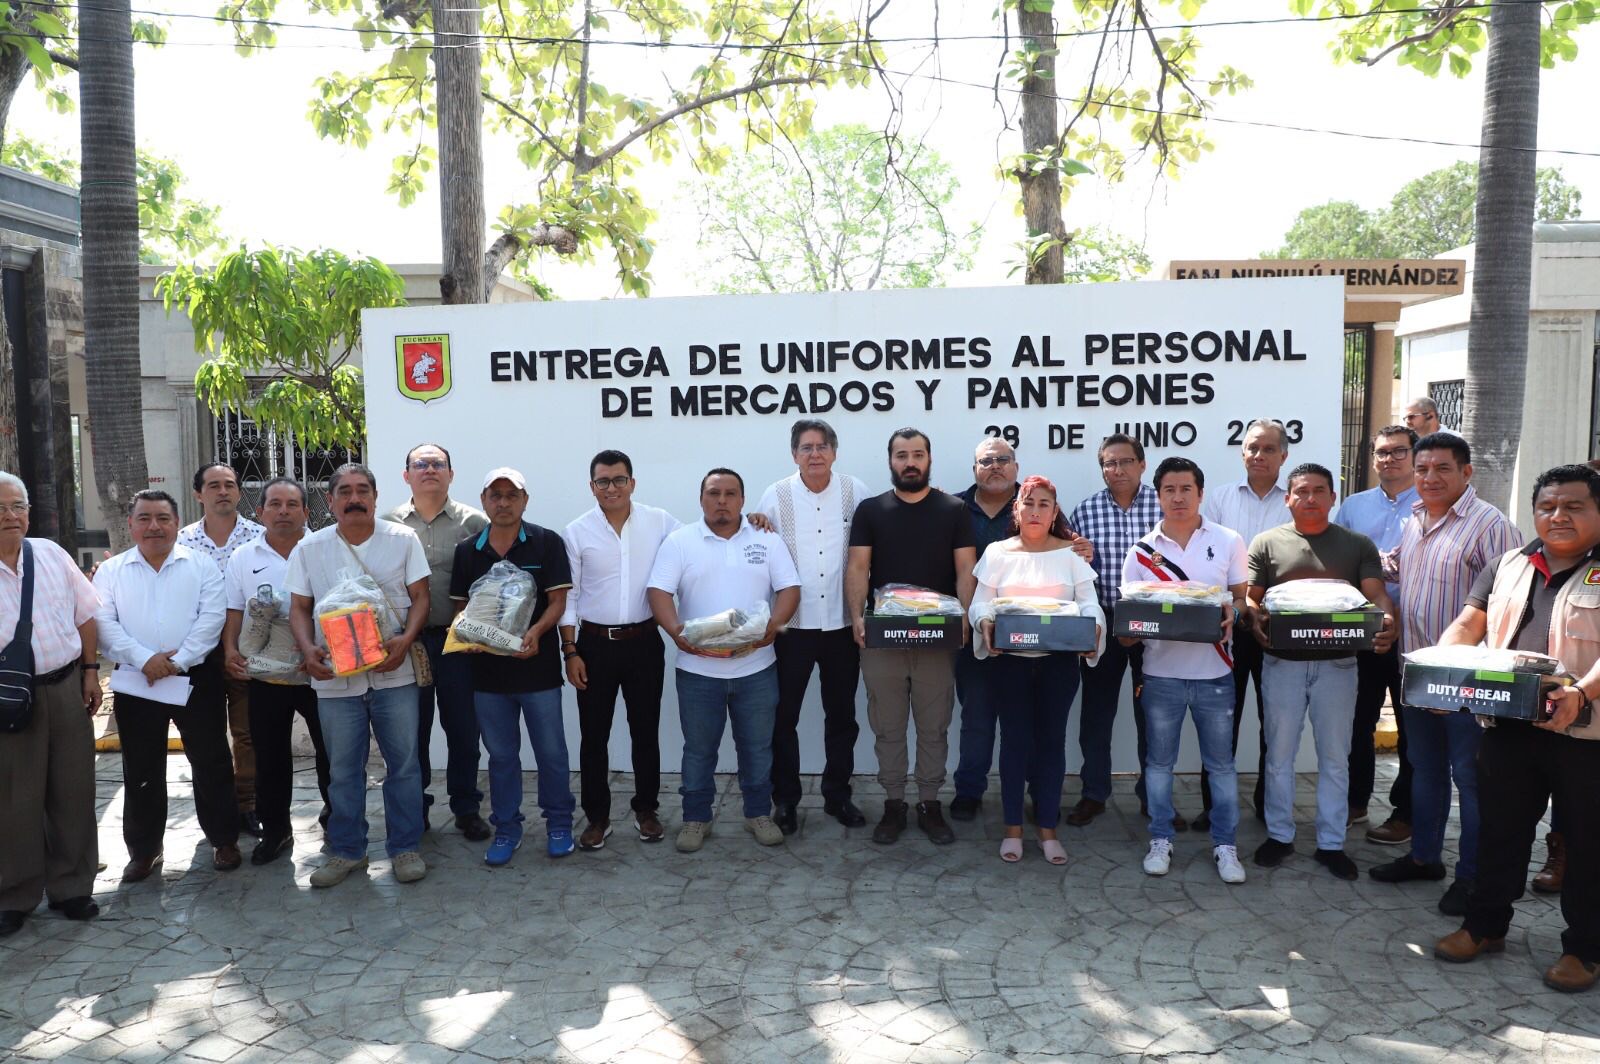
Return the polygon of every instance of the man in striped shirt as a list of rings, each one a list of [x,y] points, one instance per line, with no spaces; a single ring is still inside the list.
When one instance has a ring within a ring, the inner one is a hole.
[[[1489,564],[1523,542],[1520,533],[1503,513],[1477,497],[1471,483],[1470,449],[1463,437],[1438,431],[1421,439],[1415,446],[1415,485],[1420,496],[1403,528],[1398,552],[1386,557],[1386,576],[1397,576],[1400,585],[1403,653],[1435,645],[1462,609],[1476,576]],[[1413,832],[1410,853],[1369,870],[1373,879],[1385,882],[1444,879],[1443,840],[1449,813],[1452,778],[1459,796],[1461,824],[1456,878],[1438,905],[1446,915],[1464,915],[1476,870],[1478,823],[1476,761],[1483,731],[1471,713],[1444,713],[1403,706],[1408,754],[1412,769]]]

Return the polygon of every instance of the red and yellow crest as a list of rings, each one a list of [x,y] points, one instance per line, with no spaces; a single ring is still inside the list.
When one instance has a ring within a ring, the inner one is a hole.
[[[399,391],[405,396],[425,403],[442,397],[450,391],[452,382],[449,343],[449,335],[438,334],[396,337],[397,384]]]

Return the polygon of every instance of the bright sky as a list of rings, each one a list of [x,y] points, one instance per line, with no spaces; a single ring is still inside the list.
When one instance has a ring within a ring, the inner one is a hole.
[[[1209,133],[1216,150],[1175,182],[1156,182],[1143,171],[1113,190],[1086,179],[1067,205],[1068,226],[1104,225],[1142,241],[1153,259],[1253,256],[1277,245],[1300,208],[1338,197],[1380,207],[1405,180],[1478,153],[1472,147],[1443,147],[1264,128],[1232,123],[1275,123],[1387,137],[1412,137],[1474,145],[1481,129],[1482,62],[1467,79],[1427,78],[1408,68],[1334,66],[1326,52],[1333,30],[1326,24],[1281,24],[1200,29],[1203,68],[1231,63],[1255,79],[1252,91],[1218,101]],[[392,156],[410,144],[377,139],[364,152],[317,139],[305,115],[317,75],[374,65],[349,33],[282,30],[279,49],[247,59],[233,52],[226,29],[200,19],[173,18],[168,48],[136,46],[139,143],[178,161],[187,176],[188,195],[224,206],[223,223],[237,237],[301,247],[330,246],[401,262],[437,262],[440,242],[435,184],[408,209],[384,193]],[[939,48],[940,77],[980,88],[919,77],[906,82],[904,135],[932,146],[952,164],[962,181],[951,222],[983,228],[975,268],[957,284],[1006,284],[1022,229],[1013,191],[994,176],[996,160],[1018,143],[1004,132],[991,89],[1000,41],[945,41]],[[1580,59],[1542,74],[1540,148],[1600,152],[1593,112],[1600,89],[1600,26],[1579,33]],[[651,171],[645,186],[661,216],[652,271],[657,295],[681,295],[707,290],[698,280],[697,215],[678,190],[692,172],[677,166]],[[532,184],[507,143],[486,141],[486,190],[492,218],[502,204],[532,196]],[[613,89],[655,92],[665,71],[634,48],[602,50],[597,77]],[[25,87],[11,115],[11,128],[62,147],[78,141],[77,117],[49,114],[38,95]],[[547,255],[539,273],[565,299],[607,297],[618,293],[611,267],[578,268]],[[817,109],[818,126],[855,121],[882,123],[886,110],[881,89],[826,93]],[[1540,165],[1556,165],[1584,192],[1586,215],[1600,218],[1600,159],[1544,154]],[[945,36],[994,33],[992,1],[945,2],[940,30]],[[1289,12],[1285,0],[1209,0],[1199,21],[1282,17]],[[882,36],[924,36],[930,27],[926,0],[898,0],[878,30]],[[892,46],[889,69],[935,73],[923,44]],[[209,15],[217,6],[207,0],[134,0],[135,8]],[[289,0],[278,16],[287,21],[330,22],[327,16],[308,16]]]

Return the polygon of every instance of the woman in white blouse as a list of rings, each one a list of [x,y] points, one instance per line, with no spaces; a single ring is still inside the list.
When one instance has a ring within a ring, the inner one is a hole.
[[[1079,682],[1079,654],[993,650],[994,598],[1005,596],[1033,596],[1075,602],[1081,615],[1096,619],[1096,650],[1082,653],[1093,664],[1104,646],[1105,620],[1096,595],[1094,570],[1070,549],[1069,535],[1053,482],[1038,475],[1023,480],[1012,511],[1017,535],[989,546],[974,570],[977,585],[969,613],[979,637],[974,651],[977,658],[1000,655],[988,674],[1000,722],[999,764],[1005,831],[999,854],[1007,863],[1021,860],[1025,786],[1034,801],[1037,831],[1044,857],[1059,866],[1068,860],[1056,834],[1064,782],[1067,717]]]

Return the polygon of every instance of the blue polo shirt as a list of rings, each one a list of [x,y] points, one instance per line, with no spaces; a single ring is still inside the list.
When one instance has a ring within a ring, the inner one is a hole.
[[[543,614],[548,605],[549,592],[573,586],[564,542],[559,534],[524,520],[510,549],[502,558],[489,543],[490,527],[456,545],[451,575],[450,598],[465,602],[473,584],[500,560],[508,560],[533,577],[537,597],[530,625]],[[469,654],[474,690],[502,694],[536,692],[561,687],[563,673],[559,647],[558,626],[552,625],[540,640],[537,654],[527,659],[485,653]]]

